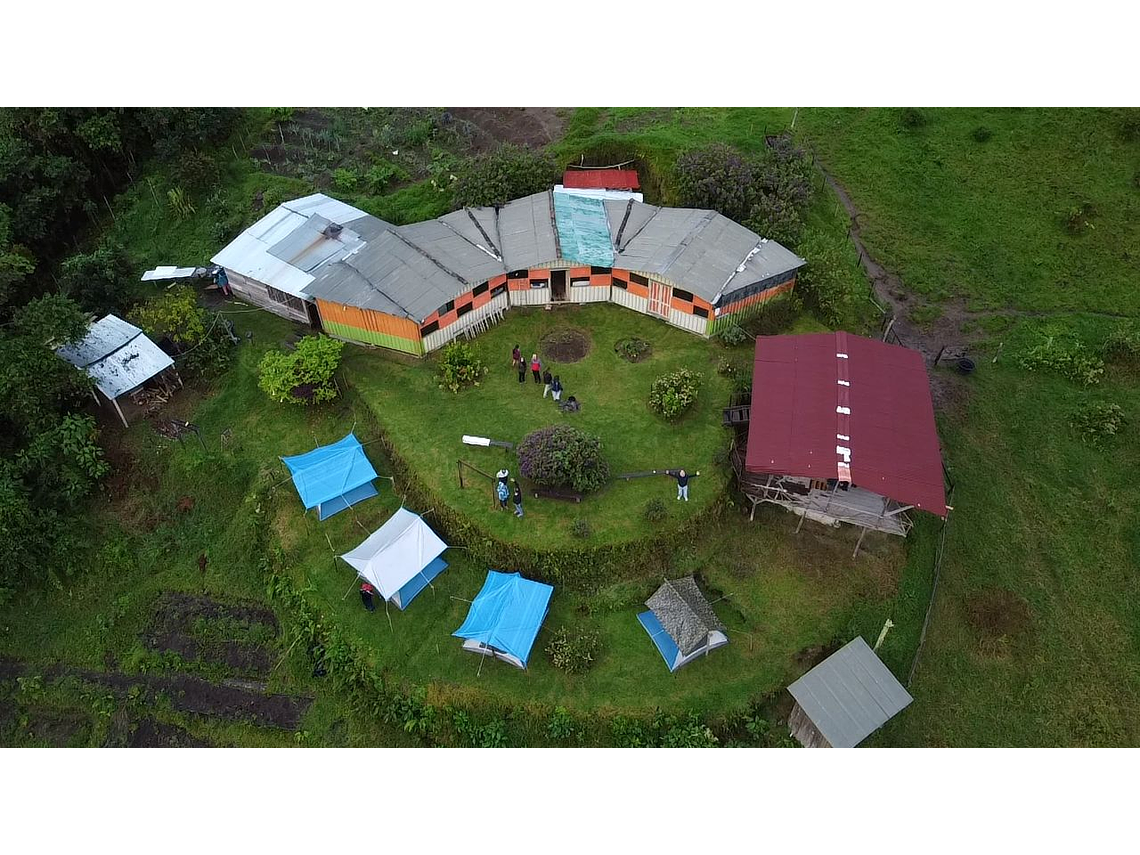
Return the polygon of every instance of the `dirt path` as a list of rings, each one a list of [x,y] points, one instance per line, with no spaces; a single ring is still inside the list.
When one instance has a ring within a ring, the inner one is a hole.
[[[557,108],[499,108],[480,107],[476,108],[448,108],[448,112],[471,125],[475,131],[472,141],[475,151],[484,151],[502,142],[535,147],[545,146],[560,137],[565,122]]]

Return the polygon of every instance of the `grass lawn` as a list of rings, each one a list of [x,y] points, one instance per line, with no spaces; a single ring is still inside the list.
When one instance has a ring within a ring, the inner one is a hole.
[[[722,358],[748,366],[750,347],[729,349],[618,306],[599,305],[551,311],[511,309],[501,323],[470,343],[491,371],[481,384],[454,394],[438,387],[434,359],[410,362],[380,352],[350,347],[345,371],[401,455],[452,507],[472,517],[495,537],[543,549],[579,547],[641,537],[700,511],[724,491],[726,471],[714,463],[714,454],[727,447],[730,437],[721,424],[721,410],[728,402],[732,384],[716,372]],[[461,459],[491,474],[505,466],[518,476],[517,456],[502,449],[464,446],[461,439],[464,433],[517,443],[534,429],[560,423],[571,424],[600,437],[612,474],[678,467],[702,474],[690,483],[690,502],[677,502],[675,482],[666,476],[614,481],[579,504],[527,496],[524,520],[496,509],[489,482],[468,472],[467,489],[459,489],[457,460]],[[518,342],[528,360],[546,334],[568,328],[581,331],[591,341],[588,356],[573,364],[549,364],[564,386],[563,401],[573,394],[583,405],[579,413],[562,414],[528,374],[521,385],[509,361],[512,348]],[[678,421],[671,424],[648,408],[649,388],[656,377],[683,367],[702,372],[704,380],[696,404]],[[653,354],[642,362],[628,363],[613,350],[617,340],[636,336],[652,344]],[[643,512],[648,499],[665,499],[670,520],[648,523]],[[594,534],[586,541],[573,537],[570,528],[575,519],[587,519]]]

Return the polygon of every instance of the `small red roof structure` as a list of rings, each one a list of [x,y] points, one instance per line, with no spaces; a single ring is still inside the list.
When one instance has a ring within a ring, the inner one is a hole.
[[[947,515],[941,455],[926,367],[920,352],[843,332],[757,337],[745,469],[750,473],[786,475],[819,479],[837,479],[943,517]]]
[[[569,189],[594,189],[628,191],[637,191],[640,185],[636,170],[616,169],[567,169],[564,174],[563,186]]]

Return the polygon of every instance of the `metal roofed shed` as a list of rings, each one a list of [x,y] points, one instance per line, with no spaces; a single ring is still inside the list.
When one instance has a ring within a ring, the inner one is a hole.
[[[114,406],[125,427],[128,423],[116,398],[141,386],[152,378],[173,367],[173,359],[148,338],[138,327],[114,315],[108,315],[91,325],[85,336],[79,342],[61,347],[56,351],[59,356],[84,371],[94,380],[97,387]]]
[[[806,747],[855,747],[913,701],[912,697],[882,662],[862,637],[857,637],[790,685],[787,689],[796,702],[788,721],[791,734]]]
[[[649,610],[638,615],[638,620],[654,642],[670,670],[674,671],[698,657],[728,643],[727,631],[698,587],[693,575],[675,580],[666,580],[646,602]]]
[[[564,172],[563,185],[568,189],[591,189],[635,191],[640,189],[639,178],[636,170],[612,168],[569,168]]]

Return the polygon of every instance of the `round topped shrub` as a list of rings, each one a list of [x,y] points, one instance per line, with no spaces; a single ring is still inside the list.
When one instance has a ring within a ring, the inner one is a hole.
[[[595,491],[604,485],[609,477],[609,465],[602,455],[601,439],[569,425],[556,425],[539,429],[527,435],[519,445],[518,455],[523,476],[541,485],[556,487],[567,487],[582,493]]]
[[[652,409],[671,421],[679,417],[695,403],[702,378],[702,374],[686,369],[680,370],[660,376],[654,382],[650,391],[649,403]]]

